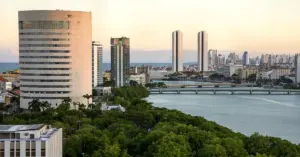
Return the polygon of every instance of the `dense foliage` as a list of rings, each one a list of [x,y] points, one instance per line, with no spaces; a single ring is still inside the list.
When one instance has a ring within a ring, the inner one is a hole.
[[[148,91],[142,87],[123,87],[115,90],[114,102],[126,107],[126,112],[120,112],[116,110],[102,112],[98,105],[93,109],[88,109],[80,107],[75,110],[71,110],[71,100],[66,100],[55,109],[49,108],[43,111],[34,111],[30,113],[6,117],[2,120],[2,124],[21,124],[44,123],[63,128],[64,137],[65,139],[63,151],[65,157],[75,157],[82,156],[83,152],[85,157],[190,157],[244,157],[257,156],[255,157],[282,156],[293,157],[300,156],[300,146],[291,143],[287,141],[272,137],[262,136],[258,134],[254,134],[249,137],[239,133],[234,133],[229,129],[200,117],[188,115],[176,110],[171,110],[164,108],[158,108],[154,107],[148,102],[142,99],[149,95]]]
[[[151,83],[147,83],[145,86],[145,87],[152,88],[167,88],[167,85],[163,82],[155,82]]]

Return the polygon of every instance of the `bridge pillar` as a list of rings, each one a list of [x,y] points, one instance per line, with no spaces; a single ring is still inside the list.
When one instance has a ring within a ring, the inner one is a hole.
[[[250,95],[252,95],[252,90],[250,90]]]
[[[231,95],[234,95],[234,90],[232,90],[231,93]]]
[[[287,93],[289,96],[291,92],[290,91],[289,89]]]
[[[163,93],[160,89],[159,94],[163,94]]]
[[[269,96],[271,94],[271,90],[269,90],[268,92]]]
[[[177,90],[177,93],[180,94],[180,90]]]
[[[198,90],[196,90],[195,93],[198,94]]]
[[[216,96],[216,90],[213,90],[213,91]]]

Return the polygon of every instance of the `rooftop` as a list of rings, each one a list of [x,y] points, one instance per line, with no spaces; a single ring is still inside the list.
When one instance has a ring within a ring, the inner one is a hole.
[[[41,129],[44,125],[45,124],[36,124],[34,125],[0,125],[0,133],[4,133],[3,132],[7,133],[11,132],[24,131],[28,131],[37,130]]]

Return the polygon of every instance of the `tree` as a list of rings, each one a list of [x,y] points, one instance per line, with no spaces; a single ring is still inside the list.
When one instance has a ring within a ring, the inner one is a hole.
[[[82,98],[86,98],[87,100],[87,106],[89,103],[89,99],[92,98],[92,95],[86,94],[82,96],[84,97]]]
[[[256,76],[257,78],[256,74],[251,74],[247,77],[247,81],[251,82],[255,82],[256,80]]]
[[[62,103],[71,103],[72,101],[73,100],[69,97],[62,99]]]
[[[41,101],[40,103],[39,99],[33,99],[32,101],[28,103],[28,110],[30,110],[32,112],[40,112],[41,110]]]
[[[92,96],[98,96],[98,93],[96,89],[93,89],[92,92]]]
[[[41,107],[43,112],[46,108],[47,109],[51,107],[51,104],[47,101],[42,101],[40,105],[40,109]]]

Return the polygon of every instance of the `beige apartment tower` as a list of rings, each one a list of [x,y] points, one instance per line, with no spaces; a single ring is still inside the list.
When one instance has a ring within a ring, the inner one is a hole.
[[[178,72],[183,71],[183,33],[181,31],[177,30],[172,33],[172,68],[173,72]]]
[[[92,94],[92,45],[92,19],[91,12],[72,11],[52,10],[37,10],[35,11],[19,11],[19,47],[20,79],[20,85],[21,95],[20,104],[21,108],[28,108],[28,103],[34,99],[38,99],[41,101],[47,101],[51,103],[53,107],[61,103],[62,99],[69,97],[75,102],[80,102],[86,104],[87,101],[82,97],[85,94]]]

